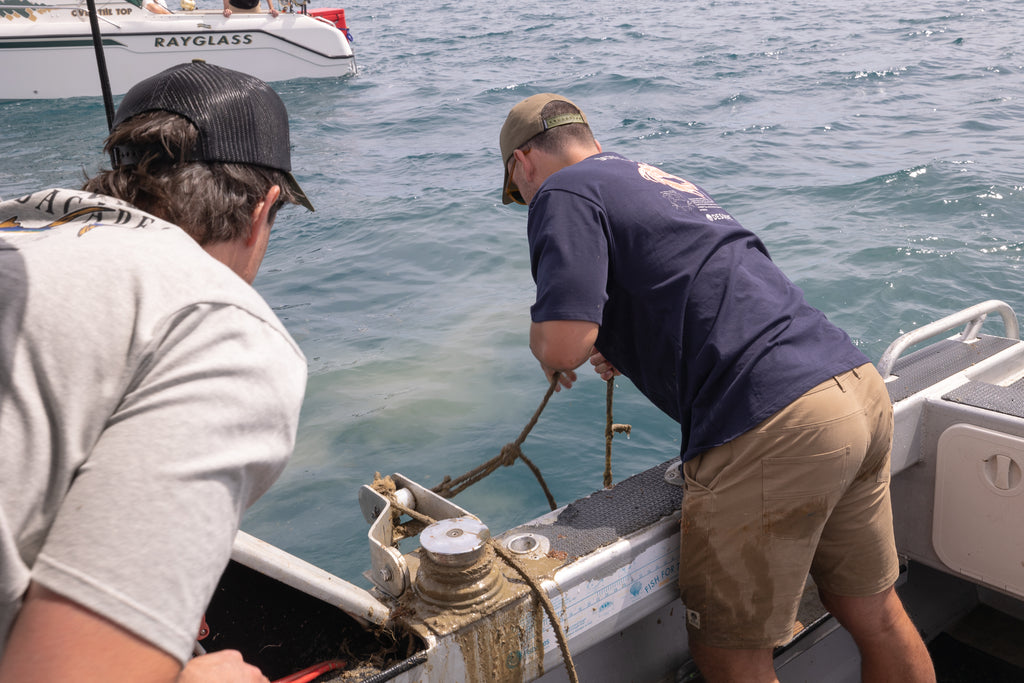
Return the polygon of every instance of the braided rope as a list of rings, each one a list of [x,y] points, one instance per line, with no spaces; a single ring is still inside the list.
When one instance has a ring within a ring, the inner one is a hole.
[[[605,441],[606,445],[605,460],[605,467],[603,481],[603,485],[605,489],[611,488],[613,482],[611,464],[612,442],[615,433],[626,433],[627,437],[631,432],[631,425],[625,424],[613,424],[612,414],[614,377],[607,380],[606,399],[606,418]]]
[[[522,451],[521,446],[536,423],[557,387],[559,373],[555,372],[552,377],[549,388],[540,404],[529,421],[516,439],[502,447],[498,455],[485,463],[454,479],[446,475],[441,483],[430,490],[446,498],[451,498],[469,487],[485,478],[502,466],[511,466],[517,459],[521,459],[531,470],[543,489],[551,509],[556,509],[557,505],[539,469]]]

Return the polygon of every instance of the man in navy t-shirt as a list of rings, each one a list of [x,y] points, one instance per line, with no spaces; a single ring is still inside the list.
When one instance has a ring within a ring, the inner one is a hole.
[[[908,680],[935,680],[928,653],[892,588],[898,572],[888,488],[892,409],[881,377],[845,333],[805,301],[802,292],[773,264],[763,244],[695,184],[651,166],[602,151],[579,108],[563,97],[541,93],[514,106],[499,137],[505,172],[503,202],[529,203],[528,236],[537,296],[531,311],[530,347],[548,377],[559,371],[561,386],[572,387],[576,368],[589,359],[604,380],[622,372],[659,408],[680,423],[684,488],[680,582],[691,651],[707,680],[774,680],[771,648],[789,639],[807,575],[811,573],[827,607],[853,635],[861,651],[866,681],[898,675]]]

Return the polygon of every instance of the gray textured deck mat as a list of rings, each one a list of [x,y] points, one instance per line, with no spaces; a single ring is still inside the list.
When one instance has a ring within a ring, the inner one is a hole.
[[[668,467],[679,462],[677,458],[621,481],[610,489],[596,491],[589,496],[571,503],[562,510],[553,524],[520,526],[514,531],[534,533],[548,537],[551,551],[566,552],[568,562],[643,528],[680,509],[683,494],[682,488],[665,483],[664,474]]]
[[[978,381],[971,381],[957,388],[942,397],[946,400],[989,410],[1017,417],[1024,418],[1024,379],[1008,386],[1000,386]]]
[[[991,356],[1000,351],[1020,342],[1016,340],[980,334],[979,340],[971,345],[954,340],[943,340],[898,359],[891,374],[897,375],[897,379],[887,384],[890,399],[894,402],[904,399]]]

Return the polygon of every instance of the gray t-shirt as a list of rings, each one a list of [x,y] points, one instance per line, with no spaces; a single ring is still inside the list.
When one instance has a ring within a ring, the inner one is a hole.
[[[29,582],[33,580],[112,620],[179,659],[187,660],[203,613],[227,562],[241,514],[278,477],[292,448],[306,379],[306,363],[301,351],[258,293],[179,228],[112,198],[68,190],[47,190],[0,203],[0,654]]]

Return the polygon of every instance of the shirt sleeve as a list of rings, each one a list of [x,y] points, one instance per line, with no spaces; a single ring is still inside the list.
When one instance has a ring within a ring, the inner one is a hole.
[[[222,304],[197,304],[169,319],[137,364],[126,395],[76,475],[33,570],[33,579],[120,625],[184,662],[190,654],[200,621],[228,559],[242,513],[279,475],[292,451],[306,378],[306,365],[300,351],[281,329],[238,307]]]
[[[532,269],[537,288],[536,303],[530,308],[533,322],[556,320],[581,320],[601,324],[604,305],[608,298],[606,290],[608,279],[609,257],[607,222],[605,215],[595,204],[571,192],[548,189],[538,194],[530,208],[528,231]]]

